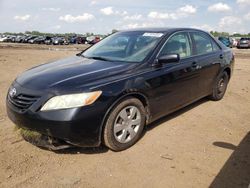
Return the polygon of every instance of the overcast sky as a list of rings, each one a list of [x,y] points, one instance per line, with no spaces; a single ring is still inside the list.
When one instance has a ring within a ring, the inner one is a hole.
[[[104,34],[109,33],[114,29],[124,29],[142,27],[194,27],[209,30],[226,31],[232,33],[236,32],[245,33],[250,33],[250,0],[223,0],[219,1],[215,0],[189,0],[191,1],[181,0],[177,1],[171,0],[107,0],[0,0],[0,32],[23,32],[29,30],[37,30],[43,32],[71,32],[82,33],[91,32]]]

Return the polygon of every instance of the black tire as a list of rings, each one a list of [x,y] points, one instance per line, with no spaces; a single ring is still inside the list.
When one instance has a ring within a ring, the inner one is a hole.
[[[224,96],[228,85],[229,79],[228,73],[225,70],[224,72],[220,74],[217,78],[215,83],[212,89],[212,93],[209,97],[210,99],[214,101],[218,101],[222,99]]]
[[[123,100],[113,108],[108,117],[106,121],[103,133],[103,141],[105,145],[109,148],[114,151],[121,151],[126,149],[130,147],[136,143],[140,138],[144,128],[146,120],[146,112],[144,106],[141,101],[135,98],[130,97]],[[129,125],[129,123],[124,121],[121,115],[120,114],[125,111],[124,110],[126,111],[126,115],[130,116],[131,120],[125,120],[128,121],[133,121],[137,120],[139,122],[140,120],[140,125]],[[115,129],[114,127],[118,125],[124,126],[127,127],[123,129],[119,132],[115,133]],[[120,135],[121,139],[122,140],[124,134],[126,139],[126,140],[130,140],[125,143],[120,143],[123,142],[118,140],[119,138],[119,134],[122,135],[121,137]],[[134,111],[132,110],[136,109],[136,111],[135,115],[136,119],[132,119],[135,117],[131,117],[132,113],[130,110]],[[134,133],[130,135],[130,131],[133,129]],[[118,124],[116,121],[120,121],[122,122]],[[135,126],[134,128],[131,129],[131,126]]]

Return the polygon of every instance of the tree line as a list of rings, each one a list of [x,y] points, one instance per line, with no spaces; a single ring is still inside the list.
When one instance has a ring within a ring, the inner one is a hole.
[[[228,36],[233,37],[250,37],[250,33],[246,34],[235,33],[233,34],[232,35],[227,32],[222,32],[214,31],[209,32],[215,37],[221,36],[225,36],[230,37]]]
[[[22,32],[5,32],[2,34],[7,35],[29,35],[44,36],[48,36],[52,37],[57,36],[67,37],[72,36],[83,36],[87,37],[92,36],[99,36],[101,37],[106,35],[99,34],[95,34],[90,32],[84,33],[86,34],[78,33],[50,33],[35,31],[25,31],[24,33]]]
[[[50,37],[57,36],[67,37],[72,36],[83,36],[87,37],[92,36],[99,36],[103,38],[109,35],[110,34],[105,35],[101,34],[95,34],[90,32],[84,33],[86,34],[74,33],[47,33],[36,31],[25,31],[24,33],[20,32],[19,33],[7,32],[6,32],[2,34],[9,35],[25,35],[23,34],[29,35],[46,36],[52,36]],[[231,35],[230,33],[226,32],[211,31],[210,33],[215,37],[222,36],[240,37],[250,37],[250,33],[246,34],[235,33]],[[119,30],[113,29],[112,32],[113,33],[117,32]]]

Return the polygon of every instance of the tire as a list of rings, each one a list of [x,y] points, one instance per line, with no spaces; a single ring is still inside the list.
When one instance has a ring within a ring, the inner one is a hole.
[[[108,117],[106,121],[103,133],[103,140],[105,145],[109,148],[114,151],[121,151],[126,149],[130,147],[136,143],[140,138],[144,128],[146,120],[146,112],[144,106],[141,101],[135,98],[130,97],[123,100],[113,108]],[[130,116],[132,112],[132,117]]]
[[[212,93],[209,97],[210,99],[214,101],[218,101],[222,99],[223,98],[227,88],[229,80],[229,76],[228,76],[227,72],[224,71],[224,72],[220,74],[217,78],[215,83],[212,89]]]

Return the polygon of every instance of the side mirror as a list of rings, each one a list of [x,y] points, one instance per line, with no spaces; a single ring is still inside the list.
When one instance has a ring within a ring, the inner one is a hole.
[[[178,54],[170,54],[162,56],[158,59],[158,61],[160,64],[173,63],[178,63],[180,60],[180,55]]]

